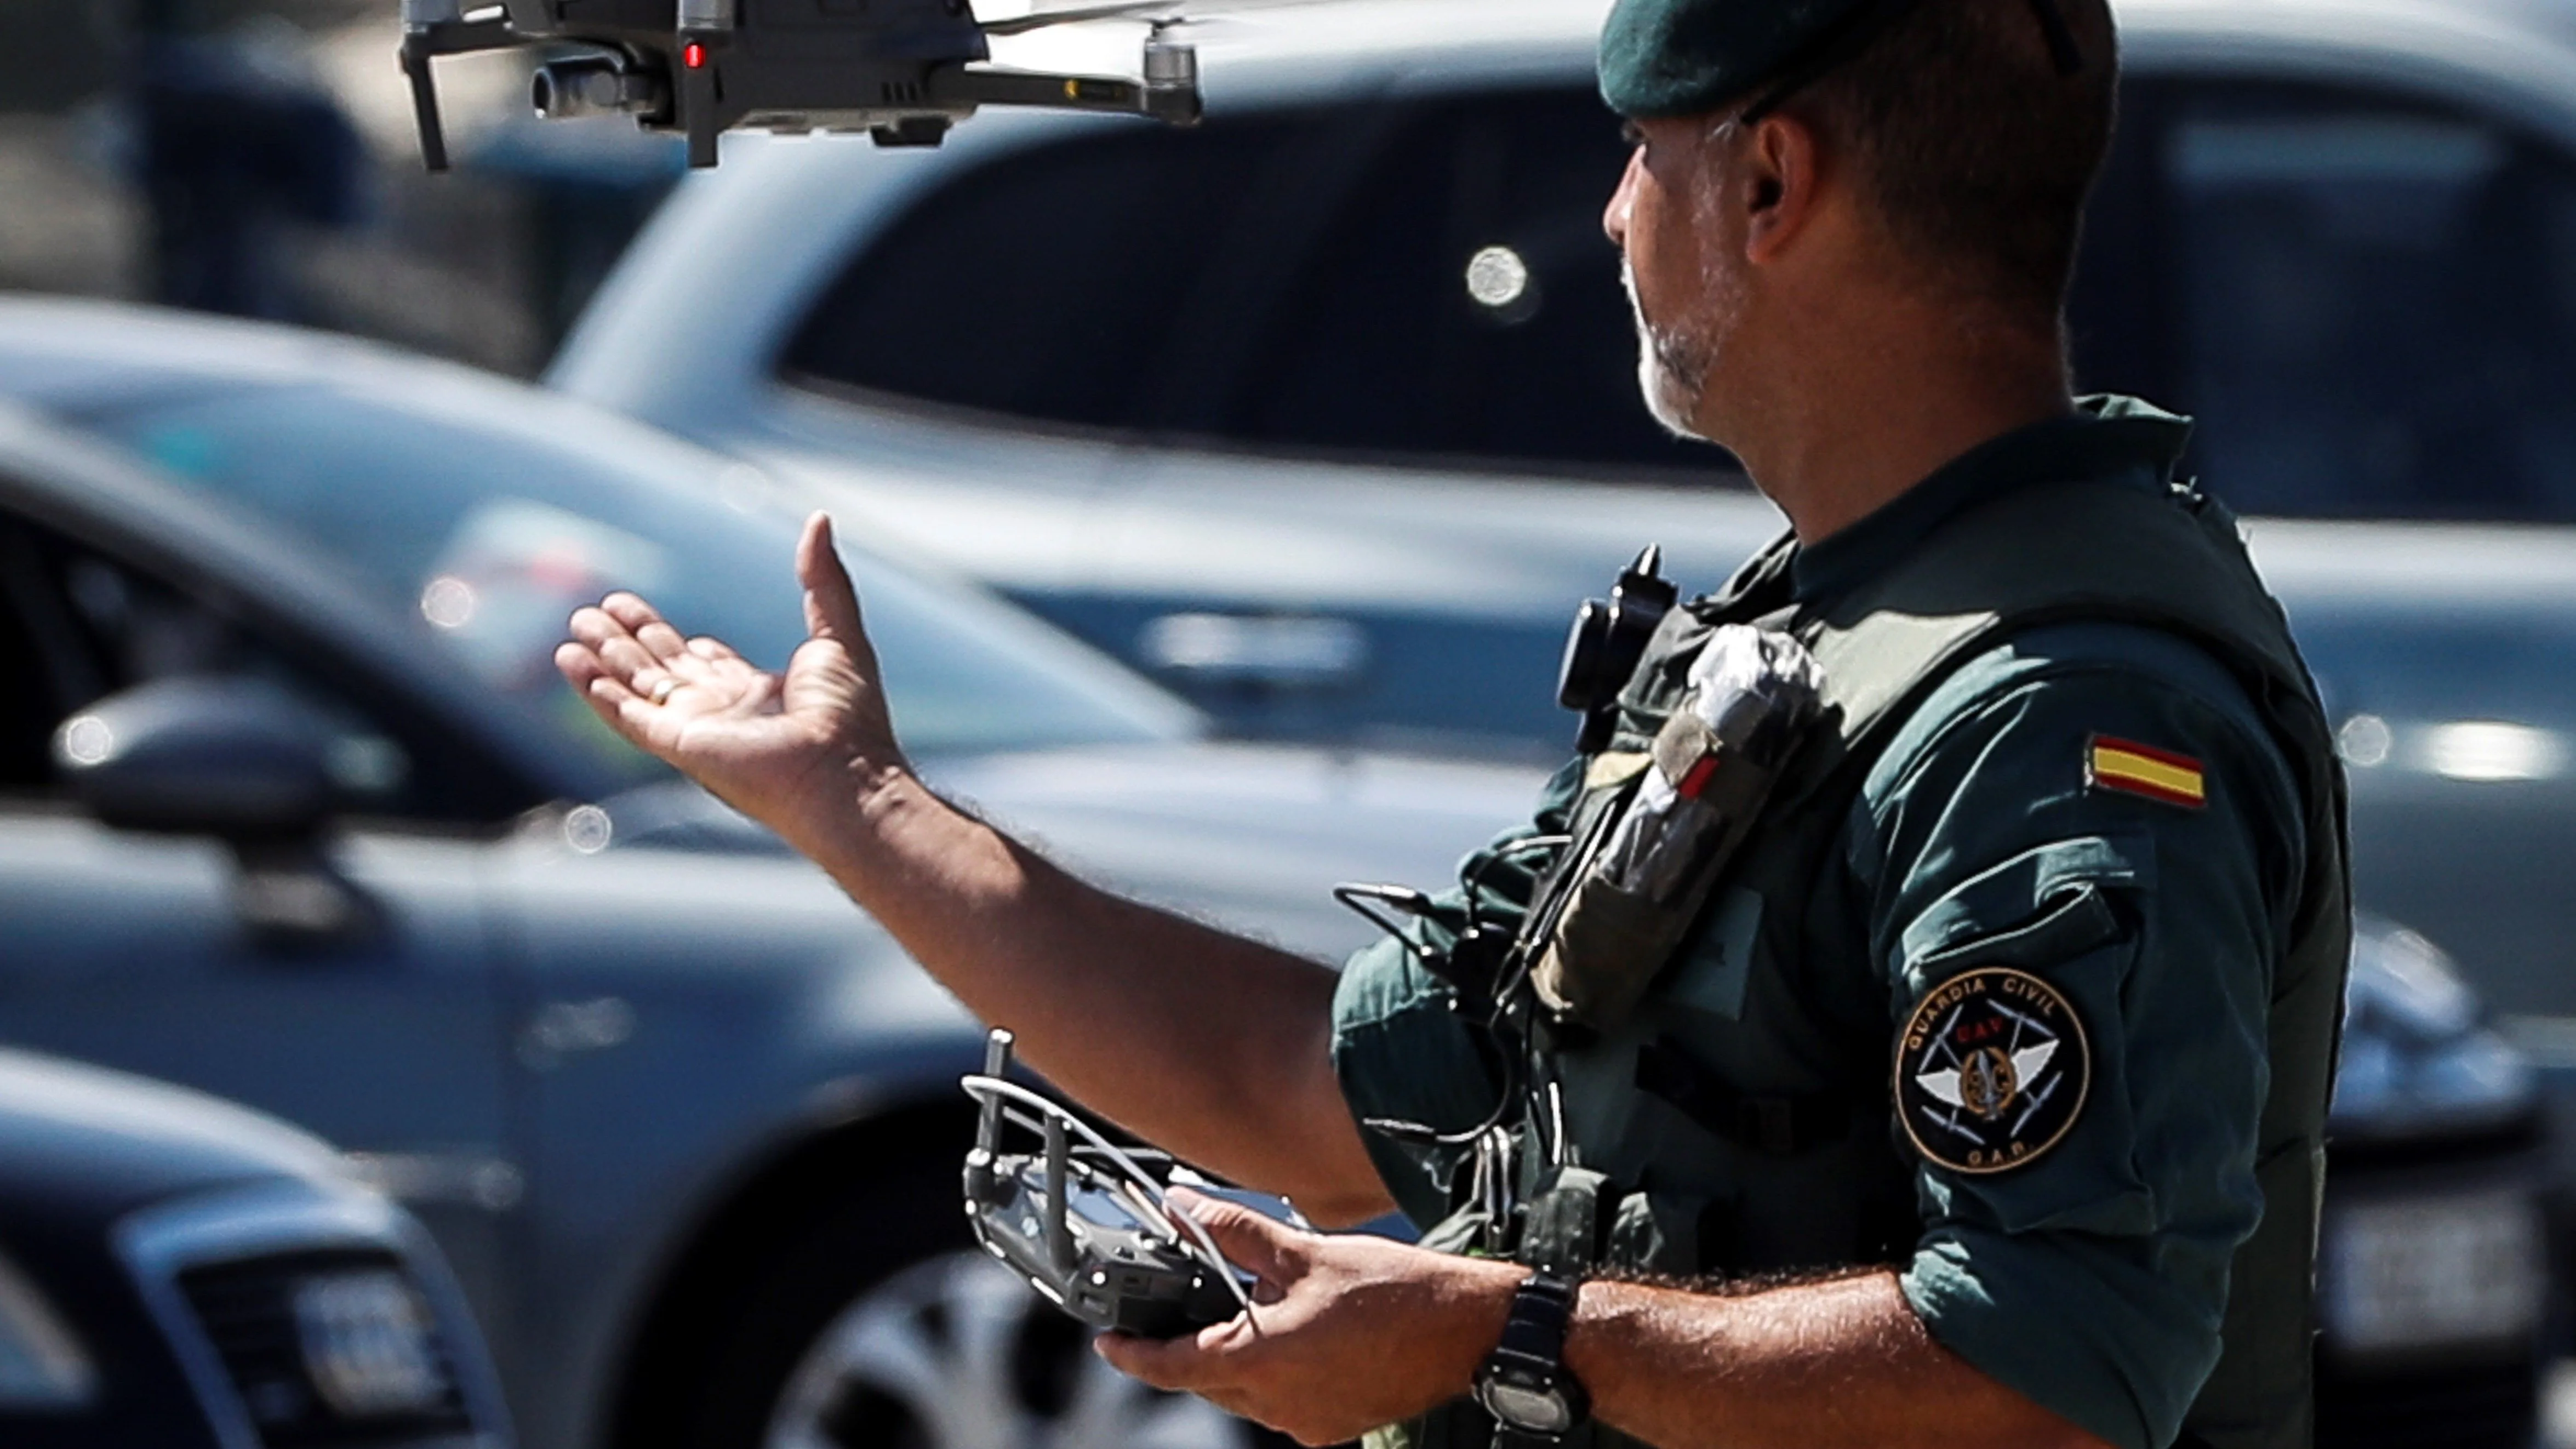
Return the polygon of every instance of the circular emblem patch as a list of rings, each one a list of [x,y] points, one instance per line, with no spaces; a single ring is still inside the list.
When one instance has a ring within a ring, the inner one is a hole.
[[[2082,1023],[2064,994],[2034,975],[2000,966],[1965,971],[1938,986],[1917,1006],[1898,1041],[1894,1085],[1899,1117],[1918,1152],[1946,1169],[1973,1174],[1996,1173],[2027,1165],[2054,1148],[2080,1115],[2089,1087],[2090,1053]]]

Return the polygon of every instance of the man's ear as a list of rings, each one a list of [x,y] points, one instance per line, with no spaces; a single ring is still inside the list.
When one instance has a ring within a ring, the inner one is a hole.
[[[1778,260],[1812,220],[1818,208],[1822,178],[1820,138],[1814,127],[1796,115],[1774,112],[1755,123],[1745,141],[1742,197],[1746,210],[1746,258],[1758,265]]]

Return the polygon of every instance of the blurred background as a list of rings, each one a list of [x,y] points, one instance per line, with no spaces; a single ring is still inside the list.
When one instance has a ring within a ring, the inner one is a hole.
[[[356,332],[523,376],[537,371],[627,240],[682,170],[676,146],[618,121],[539,129],[525,110],[528,63],[520,57],[475,57],[448,63],[462,173],[437,183],[424,172],[394,51],[402,33],[393,5],[366,0],[6,0],[0,24],[16,58],[0,91],[0,287],[150,301]]]
[[[0,0],[0,1325],[0,1444],[596,1449],[1249,1449],[1272,1441],[1200,1404],[1138,1390],[965,1237],[955,1195],[982,1029],[781,844],[605,734],[548,663],[569,609],[625,586],[775,666],[802,636],[789,563],[798,520],[828,507],[862,587],[903,737],[932,779],[1096,878],[1333,960],[1374,935],[1327,896],[1338,880],[1440,882],[1464,849],[1517,819],[1576,733],[1553,688],[1568,617],[1650,543],[1685,590],[1711,589],[1780,525],[1723,455],[1664,436],[1636,400],[1632,323],[1598,216],[1625,156],[1589,75],[1602,0],[1318,0],[1182,25],[1207,75],[1204,127],[988,109],[935,148],[881,148],[862,136],[730,134],[713,172],[618,116],[538,122],[528,52],[440,61],[455,171],[423,170],[389,0]],[[2576,252],[2576,9],[2565,0],[2119,0],[2128,78],[2071,305],[2078,380],[2196,415],[2191,468],[2237,512],[2319,680],[2350,778],[2360,908],[2320,1257],[2318,1442],[2325,1449],[2576,1449],[2567,1271],[2576,1251]],[[1109,21],[997,42],[1005,62],[1132,76],[1145,27]]]

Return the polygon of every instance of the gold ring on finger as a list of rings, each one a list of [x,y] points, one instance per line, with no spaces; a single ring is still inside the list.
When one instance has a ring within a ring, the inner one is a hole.
[[[673,694],[686,685],[686,681],[670,676],[665,676],[654,684],[649,693],[650,701],[656,705],[665,704]]]

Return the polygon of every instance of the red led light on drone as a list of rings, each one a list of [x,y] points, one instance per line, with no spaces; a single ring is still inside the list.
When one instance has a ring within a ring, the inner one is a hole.
[[[706,65],[707,53],[704,44],[692,42],[684,47],[683,56],[685,66],[690,69],[701,69]]]

